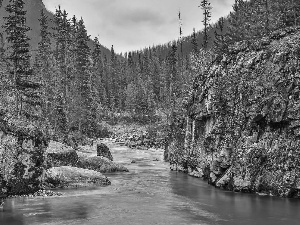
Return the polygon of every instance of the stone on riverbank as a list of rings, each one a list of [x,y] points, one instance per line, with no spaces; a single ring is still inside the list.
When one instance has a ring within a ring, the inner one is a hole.
[[[112,161],[113,161],[113,157],[109,149],[105,144],[101,143],[99,144],[97,144],[97,156],[101,156],[107,158]]]
[[[47,186],[53,188],[60,187],[58,188],[75,187],[83,187],[87,186],[96,185],[103,186],[110,185],[110,182],[107,177],[96,171],[81,168],[66,166],[62,166],[60,167],[55,167],[51,168],[46,171],[45,182],[45,186]]]
[[[128,172],[129,170],[125,167],[119,164],[115,163],[104,157],[99,156],[89,157],[80,156],[79,159],[78,164],[77,166],[81,168],[89,169],[104,173],[107,172]]]

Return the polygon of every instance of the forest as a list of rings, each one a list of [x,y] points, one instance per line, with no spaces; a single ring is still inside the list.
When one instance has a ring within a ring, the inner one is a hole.
[[[44,9],[39,12],[37,49],[31,48],[29,31],[34,28],[27,24],[26,1],[22,0],[0,1],[1,11],[6,13],[3,19],[0,37],[0,116],[4,132],[14,132],[25,137],[33,130],[40,130],[45,140],[53,140],[75,147],[85,138],[100,138],[110,136],[110,127],[120,123],[134,123],[149,127],[148,132],[155,138],[162,137],[158,146],[166,148],[166,159],[181,165],[195,162],[194,152],[185,155],[186,151],[197,144],[195,140],[198,136],[194,119],[197,112],[195,104],[204,96],[208,99],[211,87],[218,98],[231,98],[223,92],[242,83],[246,85],[238,88],[234,98],[252,81],[248,76],[239,77],[238,71],[230,81],[222,83],[218,76],[210,77],[210,72],[214,65],[230,63],[225,58],[238,53],[234,46],[244,44],[249,45],[264,38],[273,36],[279,30],[297,28],[300,21],[300,1],[296,0],[236,0],[229,15],[219,19],[216,24],[211,24],[211,3],[207,0],[202,0],[200,5],[203,15],[203,30],[191,32],[190,36],[182,37],[181,26],[178,32],[178,39],[168,43],[122,54],[116,54],[112,45],[109,52],[102,47],[100,38],[88,36],[83,18],[69,15],[67,11],[58,6],[54,16]],[[231,119],[237,121],[245,108],[236,107],[234,111],[227,111],[222,108],[225,101],[215,106],[215,114],[222,115],[233,112]],[[231,131],[237,128],[232,124]],[[11,129],[10,123],[16,124]],[[202,93],[202,97],[195,93]],[[222,122],[229,124],[229,120]],[[207,144],[206,138],[203,145]],[[239,80],[239,84],[234,81]],[[205,86],[205,91],[201,92]],[[198,166],[193,164],[193,168]]]

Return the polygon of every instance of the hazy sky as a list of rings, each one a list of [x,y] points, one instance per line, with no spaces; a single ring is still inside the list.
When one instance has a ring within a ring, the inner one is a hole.
[[[93,38],[98,35],[101,44],[109,48],[113,45],[116,52],[124,52],[132,50],[139,50],[145,47],[151,46],[154,44],[162,44],[178,38],[179,34],[178,11],[181,11],[183,26],[183,36],[191,34],[194,27],[197,31],[202,29],[202,12],[198,5],[200,5],[200,0],[44,0],[47,9],[54,12],[58,5],[59,5],[68,12],[70,17],[75,14],[77,18],[83,17],[88,33]],[[216,21],[219,17],[227,15],[232,8],[233,0],[210,0],[212,7],[212,21]]]

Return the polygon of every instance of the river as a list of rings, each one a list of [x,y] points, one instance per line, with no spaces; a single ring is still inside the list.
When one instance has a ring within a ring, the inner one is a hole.
[[[6,200],[4,207],[0,214],[0,225],[39,225],[43,224],[54,225],[141,225],[159,224],[164,225],[172,224],[231,225],[293,225],[300,224],[300,200],[294,199],[283,199],[275,197],[237,193],[216,189],[200,179],[194,178],[184,174],[170,171],[168,164],[163,162],[163,152],[158,150],[141,150],[133,149],[109,143],[115,161],[123,164],[131,171],[127,173],[106,174],[112,182],[111,186],[79,189],[60,190],[64,195],[60,197],[17,198]],[[133,159],[137,163],[130,163]]]

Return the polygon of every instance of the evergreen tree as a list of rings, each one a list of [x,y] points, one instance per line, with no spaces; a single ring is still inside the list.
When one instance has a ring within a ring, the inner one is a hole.
[[[260,38],[270,33],[270,7],[269,0],[252,0],[250,3],[244,2],[243,5],[248,7],[246,7],[248,12],[252,12],[247,14],[250,14],[247,18],[248,21],[245,22],[250,25],[246,28],[252,32],[250,33],[249,31],[249,39],[254,38]],[[244,11],[246,10],[245,8]]]
[[[96,118],[95,117],[96,115],[94,102],[92,97],[91,82],[90,69],[89,71],[90,64],[89,60],[90,54],[90,49],[88,45],[89,38],[82,18],[81,18],[78,23],[77,39],[76,46],[76,70],[78,79],[80,98],[81,96],[81,102],[80,107],[81,109],[79,121],[79,131],[83,132],[83,133],[88,135],[92,135],[92,131],[94,130],[94,126]]]
[[[264,6],[265,16],[265,20],[264,29],[266,34],[268,35],[270,32],[270,21],[269,17],[270,11],[269,4],[269,0],[264,0]]]
[[[4,56],[4,38],[2,33],[0,31],[0,58],[3,58]]]
[[[194,27],[193,31],[191,43],[192,45],[192,53],[196,55],[197,55],[199,50],[198,48],[198,44],[197,42],[195,29]]]
[[[54,74],[53,62],[51,46],[50,33],[48,30],[48,19],[45,14],[44,10],[41,10],[41,14],[39,20],[41,29],[40,34],[41,39],[38,45],[38,52],[36,56],[36,65],[35,70],[39,75],[38,79],[42,81],[43,87],[42,95],[43,105],[42,110],[43,108],[43,113],[45,117],[50,117],[52,111],[51,108],[51,104],[54,104],[54,95],[53,88],[54,84],[52,79],[52,75]]]
[[[209,35],[208,37],[208,32],[210,24],[211,16],[211,10],[212,8],[209,1],[207,0],[202,0],[200,6],[203,11],[203,14],[204,18],[202,22],[203,22],[204,28],[203,44],[202,45],[204,49],[207,49],[208,45]]]
[[[245,40],[247,37],[248,39],[249,31],[251,35],[251,26],[249,16],[252,12],[246,7],[246,3],[242,0],[235,0],[235,2],[233,6],[233,10],[230,14],[228,21],[228,33],[226,34],[227,38],[227,41],[229,45],[234,43],[238,41]]]
[[[173,43],[172,48],[169,53],[168,60],[168,70],[167,85],[168,95],[167,93],[168,99],[168,100],[173,106],[174,108],[175,102],[175,98],[178,94],[179,90],[180,90],[178,84],[178,69],[177,65],[178,61],[177,54],[177,48],[176,43]]]
[[[281,10],[281,21],[284,26],[296,26],[299,24],[300,16],[300,1],[298,0],[293,0],[281,1],[277,0],[279,1],[279,7]]]
[[[216,29],[214,33],[215,34],[214,43],[214,50],[217,55],[221,55],[227,52],[228,51],[228,47],[226,39],[225,22],[225,20],[222,16],[218,21],[216,27]]]
[[[15,89],[16,99],[16,106],[17,114],[20,115],[23,113],[27,116],[37,116],[35,110],[25,109],[25,112],[22,107],[26,108],[26,104],[28,109],[29,105],[33,106],[37,106],[41,104],[39,96],[38,89],[40,85],[33,81],[32,69],[30,67],[29,42],[28,44],[29,39],[27,33],[30,29],[26,24],[26,12],[24,9],[24,4],[25,4],[23,0],[10,0],[8,4],[5,9],[9,13],[8,17],[5,17],[6,22],[4,26],[5,30],[7,34],[7,40],[10,45],[9,48],[9,54],[8,58],[11,63],[13,77]],[[28,112],[32,112],[31,114]]]
[[[0,57],[4,56],[3,55],[4,49],[4,44],[3,35],[0,31]],[[3,1],[4,0],[0,0],[0,9],[1,9]]]
[[[58,86],[57,90],[58,92],[57,103],[61,105],[57,105],[57,116],[55,124],[55,129],[63,134],[65,141],[67,140],[68,124],[69,124],[68,117],[70,110],[69,106],[70,98],[69,94],[70,84],[70,80],[69,67],[71,59],[70,60],[71,53],[70,55],[71,31],[71,27],[69,19],[67,17],[67,12],[61,10],[60,6],[56,11],[53,22],[55,26],[53,27],[56,46],[55,52],[55,56],[60,73],[60,76],[56,78]]]
[[[104,98],[105,96],[104,84],[103,69],[102,54],[101,50],[101,46],[97,37],[95,37],[94,42],[94,49],[92,53],[92,59],[93,63],[92,70],[92,77],[91,82],[93,95],[94,97],[93,98],[98,102],[98,106],[106,101]]]
[[[118,94],[117,70],[117,58],[114,50],[114,46],[112,44],[111,49],[111,51],[109,69],[109,75],[108,79],[109,89],[109,108],[110,106],[111,110],[115,110],[118,104],[117,101],[118,101],[117,97],[119,93]]]

